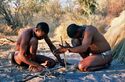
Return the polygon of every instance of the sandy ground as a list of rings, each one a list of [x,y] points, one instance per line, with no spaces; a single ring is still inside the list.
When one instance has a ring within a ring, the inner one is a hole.
[[[12,42],[5,39],[3,39],[3,43],[1,40],[0,47],[0,82],[25,82],[23,81],[35,75],[37,76],[27,81],[28,82],[125,82],[125,65],[119,63],[115,61],[114,60],[109,68],[106,68],[99,71],[91,72],[81,72],[77,70],[74,70],[74,65],[78,64],[79,62],[82,58],[77,54],[70,53],[66,53],[66,57],[68,62],[72,64],[70,67],[69,65],[67,71],[63,70],[62,67],[60,68],[62,69],[56,69],[61,66],[56,65],[54,68],[50,69],[49,69],[40,75],[38,74],[40,73],[32,73],[25,69],[21,69],[16,67],[17,66],[12,66],[7,58],[7,53],[14,50],[14,45],[16,44]],[[46,45],[42,45],[41,43],[38,50],[39,54],[47,56],[52,58],[55,59],[55,58],[52,54],[48,48],[46,48]],[[63,58],[63,55],[60,56]],[[51,70],[52,71],[47,71],[49,70]],[[42,53],[41,51],[42,49]]]
[[[119,64],[113,64],[113,61],[112,64],[109,68],[103,69],[99,71],[91,72],[81,72],[77,70],[73,71],[75,70],[62,71],[64,72],[60,71],[57,72],[57,68],[55,71],[54,68],[48,70],[52,70],[54,71],[52,71],[52,75],[48,75],[48,77],[46,73],[45,73],[42,75],[37,77],[31,78],[33,79],[26,81],[29,82],[125,82],[124,79],[125,81],[125,65]],[[20,70],[14,66],[8,67],[6,67],[2,68],[3,65],[2,65],[4,62],[4,65],[8,65],[10,63],[5,59],[0,59],[1,64],[0,71],[0,82],[15,82],[22,81],[27,78],[30,77],[32,76],[30,75],[34,75],[38,73],[31,73],[27,70],[21,69],[23,70]],[[81,59],[81,57],[79,55],[70,53],[70,54],[67,55],[67,61],[72,64],[77,64]],[[54,58],[52,54],[49,52],[47,53],[43,52],[45,53],[41,53],[41,55],[44,55]],[[71,69],[72,66],[74,66],[74,65],[70,65],[68,69]],[[56,66],[54,67],[56,68],[60,66],[58,65]]]

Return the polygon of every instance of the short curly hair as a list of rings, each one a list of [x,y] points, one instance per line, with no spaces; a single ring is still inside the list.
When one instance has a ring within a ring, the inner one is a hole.
[[[37,24],[36,27],[37,28],[43,29],[41,30],[44,31],[47,35],[49,32],[49,25],[45,22],[41,22]]]
[[[67,28],[67,33],[70,38],[73,38],[76,34],[78,29],[82,27],[75,24],[70,24]]]

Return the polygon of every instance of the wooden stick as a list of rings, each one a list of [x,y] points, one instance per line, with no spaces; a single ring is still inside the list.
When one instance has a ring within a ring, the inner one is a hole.
[[[8,40],[13,43],[17,42],[16,41],[12,40],[13,39],[5,38]]]
[[[64,55],[64,60],[65,68],[67,71],[67,67],[66,58],[65,52]],[[61,41],[62,47],[63,45],[63,41],[61,36],[60,35]]]
[[[62,66],[60,67],[54,68],[49,70],[49,69],[46,68],[45,70],[34,75],[30,75],[32,74],[26,76],[22,81],[18,81],[21,82],[25,82],[30,80],[36,77],[43,77],[44,79],[45,75],[46,72],[51,72],[51,73],[58,69],[62,68]],[[43,75],[42,76],[42,74],[43,74]],[[29,76],[31,77],[28,77]],[[27,77],[29,78],[26,78]]]
[[[6,65],[4,66],[0,66],[0,69],[9,68],[15,66],[13,65]]]

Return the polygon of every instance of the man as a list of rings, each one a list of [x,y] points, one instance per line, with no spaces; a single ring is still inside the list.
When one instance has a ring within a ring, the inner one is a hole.
[[[23,66],[27,66],[29,67],[31,71],[42,71],[44,67],[41,65],[43,62],[44,66],[51,67],[55,66],[55,61],[52,59],[51,58],[40,55],[36,55],[37,50],[38,46],[38,40],[44,39],[50,48],[53,53],[53,50],[57,49],[56,48],[52,43],[47,34],[48,34],[49,30],[49,28],[48,24],[44,22],[40,22],[40,24],[39,22],[35,28],[31,28],[27,29],[20,34],[16,44],[16,50],[17,50],[14,55],[13,60],[19,65]],[[59,55],[55,55],[59,62],[60,61],[62,63],[61,59]]]
[[[78,65],[79,70],[82,71],[92,71],[100,69],[106,67],[112,60],[112,55],[110,46],[104,37],[94,26],[90,25],[79,26],[75,24],[70,24],[72,25],[69,25],[67,29],[67,33],[70,38],[72,38],[72,43],[73,47],[67,46],[69,47],[60,46],[62,47],[58,49],[54,52],[57,53],[63,53],[67,51],[75,53],[79,53],[83,59],[83,61],[82,59]]]

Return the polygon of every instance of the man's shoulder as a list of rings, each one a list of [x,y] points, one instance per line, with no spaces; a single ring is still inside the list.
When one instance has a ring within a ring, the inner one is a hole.
[[[97,28],[91,25],[87,26],[85,31],[88,32],[96,32],[97,30]]]
[[[27,29],[23,29],[21,33],[22,34],[29,34],[32,30],[32,28],[25,28]]]

